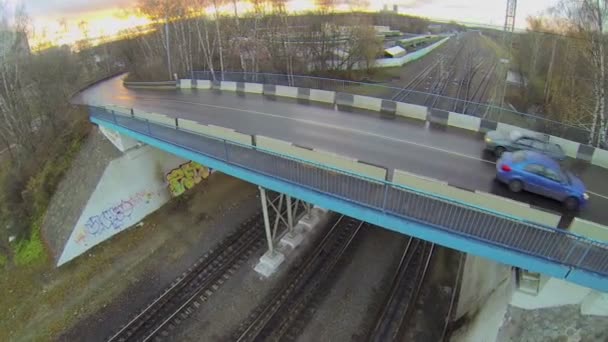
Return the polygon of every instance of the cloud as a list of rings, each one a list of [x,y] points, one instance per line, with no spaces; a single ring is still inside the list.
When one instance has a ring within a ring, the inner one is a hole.
[[[119,7],[124,8],[136,4],[136,0],[31,0],[29,1],[25,1],[25,7],[30,16],[35,17],[41,16],[50,17],[67,17],[87,12],[91,12]]]

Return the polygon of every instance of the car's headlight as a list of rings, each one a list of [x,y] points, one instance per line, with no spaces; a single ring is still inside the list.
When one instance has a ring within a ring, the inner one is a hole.
[[[492,141],[492,139],[488,137],[485,137],[485,142],[487,143],[491,143]]]
[[[589,200],[589,196],[586,192],[585,194],[584,192],[583,197],[585,200]]]

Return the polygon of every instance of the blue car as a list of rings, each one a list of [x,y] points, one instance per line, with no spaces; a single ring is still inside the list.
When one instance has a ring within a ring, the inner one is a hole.
[[[524,190],[557,200],[563,203],[566,209],[574,211],[584,207],[589,198],[584,185],[582,181],[571,173],[562,169],[558,162],[543,154],[531,151],[518,151],[513,153],[509,152],[505,152],[497,162],[496,167],[496,179],[501,182],[507,184],[510,190],[514,192],[519,192]]]

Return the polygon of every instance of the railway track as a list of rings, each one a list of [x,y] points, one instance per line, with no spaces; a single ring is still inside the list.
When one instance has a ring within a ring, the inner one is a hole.
[[[299,334],[301,327],[295,323],[318,294],[319,290],[332,272],[338,262],[347,250],[364,223],[341,215],[337,220],[324,238],[302,264],[295,275],[291,276],[287,282],[266,302],[254,312],[240,327],[231,340],[240,342],[251,341],[286,341],[295,340]]]
[[[186,318],[215,292],[251,255],[262,247],[265,243],[262,214],[258,214],[244,222],[238,229],[200,259],[177,279],[155,300],[134,317],[118,331],[107,340],[111,342],[138,341],[148,341],[161,336],[167,336],[169,331]],[[271,213],[271,218],[275,217],[276,213]],[[278,197],[272,201],[277,201]]]
[[[391,288],[383,306],[377,317],[375,326],[369,334],[367,340],[377,342],[395,341],[400,339],[404,332],[404,323],[410,315],[417,298],[420,289],[424,281],[434,250],[434,244],[411,237],[404,247],[404,252],[396,271],[393,279]]]
[[[460,254],[458,269],[456,278],[452,287],[452,292],[450,300],[449,305],[445,314],[445,319],[442,331],[441,338],[438,340],[441,341],[448,342],[450,338],[451,332],[451,325],[454,314],[455,308],[458,302],[458,297],[461,289],[463,270],[466,257],[465,253]]]
[[[415,89],[427,79],[432,72],[436,70],[442,60],[438,60],[426,67],[407,84],[396,94],[392,98],[393,101],[401,102],[405,102],[405,101],[412,93],[416,91]]]

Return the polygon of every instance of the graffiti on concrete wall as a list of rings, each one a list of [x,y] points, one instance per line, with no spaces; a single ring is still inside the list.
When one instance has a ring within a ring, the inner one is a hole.
[[[208,178],[210,171],[207,167],[201,165],[195,162],[190,161],[190,162],[185,163],[167,173],[166,177],[168,184],[170,193],[175,197],[176,197],[182,194],[187,190],[193,187],[204,179]]]
[[[134,211],[138,206],[149,203],[154,194],[146,191],[140,191],[95,215],[89,217],[84,224],[84,229],[80,229],[76,237],[76,242],[80,244],[86,242],[87,237],[100,235],[110,230],[119,230],[125,227],[125,223],[130,220]]]

